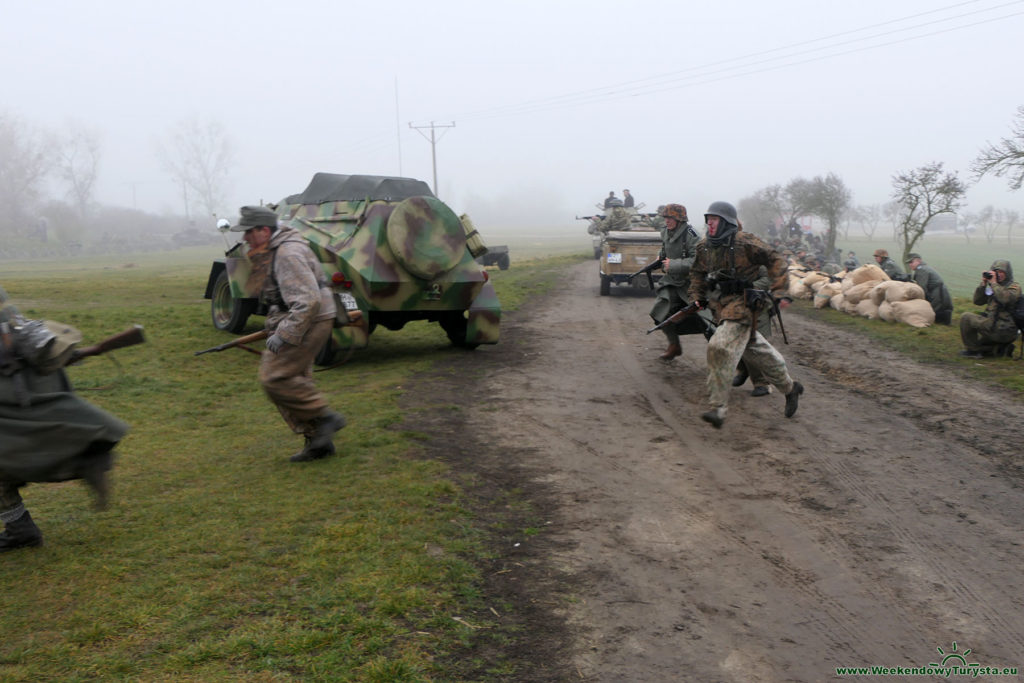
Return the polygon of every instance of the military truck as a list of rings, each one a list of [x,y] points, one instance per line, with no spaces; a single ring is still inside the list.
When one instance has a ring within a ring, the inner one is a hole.
[[[660,232],[649,227],[639,226],[625,231],[612,230],[606,233],[601,241],[601,255],[599,261],[600,287],[599,291],[601,296],[610,295],[612,284],[631,286],[637,290],[650,289],[652,283],[660,279],[663,274],[658,270],[654,271],[650,280],[645,276],[640,276],[630,279],[631,275],[658,258],[662,245]]]
[[[453,345],[469,349],[498,342],[501,312],[499,302],[488,274],[474,259],[487,249],[468,216],[456,214],[432,193],[427,183],[412,178],[316,173],[305,190],[272,205],[281,223],[297,230],[309,243],[320,262],[338,301],[339,321],[329,342],[317,357],[317,364],[326,365],[369,343],[369,337],[378,325],[396,331],[412,320],[438,322]],[[244,242],[239,242],[212,264],[204,297],[211,300],[211,318],[215,328],[234,333],[241,332],[250,316],[267,314],[267,304],[258,297],[269,265],[251,257]]]

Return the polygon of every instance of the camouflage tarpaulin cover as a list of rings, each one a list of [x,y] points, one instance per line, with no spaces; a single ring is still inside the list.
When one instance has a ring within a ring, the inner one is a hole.
[[[412,197],[422,196],[433,197],[433,193],[425,182],[410,178],[363,175],[346,175],[319,172],[315,174],[308,186],[302,193],[287,197],[283,203],[304,205],[319,204],[335,201],[370,200],[399,201]]]

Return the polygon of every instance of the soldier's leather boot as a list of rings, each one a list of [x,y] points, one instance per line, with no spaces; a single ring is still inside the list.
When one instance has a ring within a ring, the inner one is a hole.
[[[89,458],[88,464],[80,471],[81,478],[93,492],[95,509],[103,511],[107,508],[110,490],[109,480],[107,474],[111,466],[112,454],[108,452]]]
[[[706,412],[701,416],[702,420],[709,423],[717,429],[720,429],[724,422],[725,418],[725,411],[721,408],[717,408]]]
[[[792,417],[796,412],[798,407],[800,395],[804,392],[804,388],[800,382],[794,381],[792,390],[786,395],[786,400],[784,412],[785,417],[788,418]]]
[[[310,435],[310,442],[309,447],[318,451],[325,449],[332,445],[333,434],[343,428],[346,424],[345,418],[340,414],[330,410],[327,414],[317,418],[313,422],[313,431]]]
[[[770,392],[770,387],[762,385],[756,387],[752,390],[751,395],[755,397],[767,396]]]
[[[290,457],[290,462],[305,462],[312,461],[324,458],[334,454],[335,450],[333,443],[328,442],[328,446],[320,448],[316,448],[312,447],[312,437],[306,436],[304,448],[299,452]]]
[[[0,534],[0,553],[24,547],[33,547],[42,545],[42,536],[41,532],[32,519],[27,509],[17,520],[6,523],[4,532]]]
[[[668,346],[668,347],[664,353],[659,356],[660,359],[664,361],[670,361],[675,358],[682,355],[682,351],[679,344],[673,343]]]
[[[732,386],[737,387],[741,386],[747,381],[749,374],[746,365],[741,361],[737,367],[737,372],[732,381]]]

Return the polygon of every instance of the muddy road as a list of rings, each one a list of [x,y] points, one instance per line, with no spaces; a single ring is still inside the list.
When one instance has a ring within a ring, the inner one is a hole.
[[[525,497],[542,520],[539,533],[524,533],[513,524],[495,524],[495,563],[488,573],[488,590],[514,609],[524,633],[513,648],[523,669],[516,681],[819,681],[837,679],[836,667],[924,667],[933,663],[1024,668],[1024,568],[1023,405],[1006,393],[876,347],[868,339],[791,314],[784,318],[790,343],[773,340],[806,390],[795,418],[783,418],[783,396],[751,397],[749,384],[733,390],[727,422],[719,431],[698,419],[705,409],[705,341],[699,336],[684,337],[684,355],[667,364],[656,358],[666,345],[662,334],[645,335],[652,298],[613,288],[611,297],[599,297],[595,262],[573,266],[561,290],[503,319],[502,344],[478,350],[472,373],[456,362],[422,384],[438,405],[463,407],[420,413],[431,450],[472,481],[483,521],[516,515],[515,496]]]

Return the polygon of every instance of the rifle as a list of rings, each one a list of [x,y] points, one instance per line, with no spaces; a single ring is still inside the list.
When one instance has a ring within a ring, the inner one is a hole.
[[[576,220],[587,220],[602,219],[605,217],[601,215],[591,215],[589,216],[575,216]]]
[[[698,302],[694,302],[675,312],[663,321],[645,332],[649,334],[670,324],[676,323],[688,316],[696,313],[702,308]]]
[[[137,324],[123,332],[114,335],[94,345],[74,349],[67,363],[72,364],[84,358],[100,355],[118,349],[139,344],[144,342],[143,326]]]
[[[261,340],[267,338],[268,334],[266,330],[262,330],[251,334],[236,338],[230,341],[220,345],[206,349],[194,352],[195,357],[196,356],[212,352],[220,352],[228,349],[237,347],[260,356],[261,351],[253,349],[245,345],[245,344]]]
[[[636,272],[629,275],[628,278],[628,282],[632,283],[633,278],[643,274],[646,274],[648,278],[650,288],[654,290],[654,284],[652,272],[663,268],[662,259],[657,258]]]

